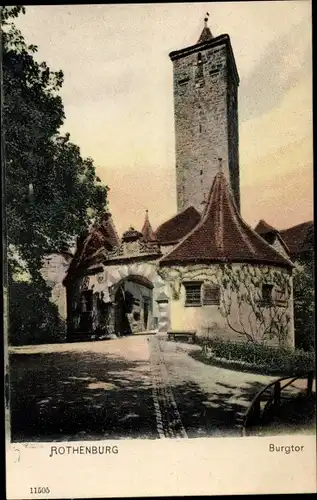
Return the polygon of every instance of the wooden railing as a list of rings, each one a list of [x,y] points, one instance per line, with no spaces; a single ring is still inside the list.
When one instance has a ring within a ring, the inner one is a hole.
[[[308,396],[312,395],[313,390],[314,372],[312,371],[304,374],[299,374],[293,377],[282,377],[269,384],[256,395],[252,401],[250,406],[244,418],[242,434],[243,436],[247,436],[247,430],[252,428],[252,426],[261,424],[263,413],[269,408],[279,408],[281,401],[281,395],[282,391],[291,385],[297,380],[307,379],[306,394]],[[299,392],[303,392],[303,389],[297,388]],[[265,403],[261,408],[261,403],[265,402]]]

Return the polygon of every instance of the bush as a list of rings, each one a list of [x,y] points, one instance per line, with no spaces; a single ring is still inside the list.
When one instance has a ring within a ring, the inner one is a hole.
[[[36,284],[29,282],[12,282],[9,287],[9,297],[8,340],[11,345],[25,345],[62,342],[65,340],[66,325],[59,316],[57,306],[50,301],[50,291],[45,284]]]
[[[224,359],[233,362],[239,362],[249,365],[250,369],[253,368],[257,371],[295,375],[302,373],[304,374],[310,371],[315,371],[315,357],[314,352],[308,352],[298,349],[272,347],[266,345],[251,343],[240,343],[222,340],[223,339],[209,339],[200,338],[196,340],[203,348],[203,353],[207,356],[208,350],[213,358]]]

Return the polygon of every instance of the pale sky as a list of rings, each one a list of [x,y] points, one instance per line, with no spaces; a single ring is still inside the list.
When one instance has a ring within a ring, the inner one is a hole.
[[[102,182],[110,186],[109,205],[119,234],[131,226],[141,230],[147,208],[153,228],[176,213],[173,88],[173,75],[169,52],[196,44],[202,29],[205,12],[210,12],[209,26],[214,36],[226,33],[230,36],[240,77],[239,96],[239,141],[242,217],[253,227],[261,218],[278,228],[283,229],[313,218],[312,105],[312,37],[311,2],[307,0],[284,2],[189,3],[37,6],[27,6],[26,15],[15,21],[28,42],[39,46],[37,58],[46,61],[52,70],[63,70],[65,79],[61,94],[65,108],[66,120],[62,131],[70,133],[72,141],[80,147],[83,156],[93,158]]]

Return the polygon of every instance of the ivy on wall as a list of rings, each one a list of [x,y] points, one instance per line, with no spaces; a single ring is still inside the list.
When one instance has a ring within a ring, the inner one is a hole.
[[[268,340],[276,339],[280,345],[286,340],[291,319],[288,306],[292,291],[291,280],[291,275],[287,270],[263,266],[252,266],[248,264],[240,264],[220,263],[208,268],[204,265],[193,265],[186,268],[182,266],[175,266],[167,268],[160,268],[159,275],[170,284],[173,300],[179,300],[183,281],[188,280],[193,281],[200,280],[207,284],[216,284],[220,286],[221,296],[218,310],[225,320],[229,328],[237,334],[250,342],[264,343]],[[284,303],[273,298],[270,303],[264,302],[262,295],[262,286],[270,283],[273,287],[273,291],[282,290],[285,295]]]

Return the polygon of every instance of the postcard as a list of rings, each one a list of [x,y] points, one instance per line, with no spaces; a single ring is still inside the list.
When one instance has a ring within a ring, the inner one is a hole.
[[[316,492],[316,416],[312,112],[312,33],[311,1],[54,5],[2,6],[1,102],[3,163],[4,261],[6,414],[6,491],[8,500],[218,495]]]

